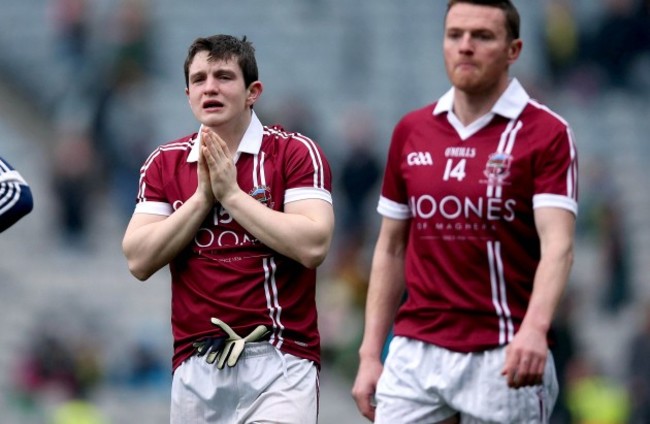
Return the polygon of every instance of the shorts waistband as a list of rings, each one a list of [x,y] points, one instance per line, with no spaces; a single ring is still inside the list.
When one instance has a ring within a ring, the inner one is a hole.
[[[267,356],[273,354],[277,354],[278,349],[267,341],[262,341],[258,342],[252,342],[246,343],[244,350],[239,360],[243,359],[262,356]]]
[[[240,360],[251,357],[264,356],[271,354],[277,354],[278,349],[272,345],[269,341],[263,341],[251,342],[247,342],[242,353],[241,352]],[[192,356],[197,356],[199,352],[195,351]]]

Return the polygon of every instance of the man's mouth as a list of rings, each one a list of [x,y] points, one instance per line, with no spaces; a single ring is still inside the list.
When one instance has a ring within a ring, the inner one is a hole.
[[[204,110],[210,110],[222,108],[225,107],[223,103],[216,100],[208,100],[203,102],[202,106]]]
[[[458,63],[457,68],[462,69],[471,69],[476,68],[476,65],[474,63],[470,62],[460,62],[462,63]]]

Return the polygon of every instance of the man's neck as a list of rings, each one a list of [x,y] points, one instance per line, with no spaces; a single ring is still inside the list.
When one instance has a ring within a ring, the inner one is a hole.
[[[241,119],[223,124],[217,127],[210,128],[220,136],[225,142],[232,156],[234,157],[246,131],[248,128],[252,119],[252,110],[249,114],[244,114]]]

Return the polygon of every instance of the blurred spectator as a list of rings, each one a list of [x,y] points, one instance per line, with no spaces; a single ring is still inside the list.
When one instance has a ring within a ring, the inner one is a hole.
[[[49,18],[53,25],[54,36],[56,45],[55,49],[64,67],[64,72],[70,76],[82,72],[88,63],[89,57],[90,31],[91,26],[90,19],[90,5],[88,0],[52,0],[49,9],[50,14]],[[69,79],[66,83],[72,83],[74,79]]]
[[[548,68],[551,81],[554,86],[562,86],[562,84],[574,69],[578,62],[580,50],[580,29],[570,0],[550,0],[545,3],[542,31],[544,54]]]
[[[42,412],[43,405],[53,403],[55,407],[52,424],[86,423],[86,421],[72,421],[75,414],[87,413],[95,408],[88,401],[93,391],[103,380],[104,373],[99,352],[101,347],[91,339],[83,336],[68,337],[62,332],[55,334],[44,330],[33,335],[21,356],[21,361],[16,368],[14,387],[16,398],[20,401],[24,412],[36,415]],[[88,421],[89,424],[100,423],[104,421]],[[83,415],[77,415],[80,419]]]
[[[52,390],[56,392],[62,392],[67,396],[75,391],[74,360],[60,339],[43,334],[38,334],[32,340],[32,344],[28,346],[22,357],[22,362],[17,365],[15,378],[14,387],[17,396],[25,409],[39,409],[39,394]]]
[[[344,147],[344,155],[337,168],[338,173],[337,186],[341,191],[341,203],[338,212],[340,222],[338,232],[340,236],[337,244],[336,259],[339,272],[350,282],[355,298],[365,299],[368,278],[369,260],[364,254],[369,232],[376,221],[376,214],[369,207],[368,200],[376,200],[378,196],[378,183],[381,176],[382,166],[375,151],[378,141],[376,134],[376,126],[370,111],[360,106],[353,106],[343,116],[341,141]],[[356,302],[362,308],[364,300]]]
[[[50,424],[107,424],[108,422],[97,406],[83,399],[73,399],[60,404],[55,410]]]
[[[141,69],[133,68],[124,68],[116,75],[112,86],[104,93],[97,110],[94,131],[97,148],[102,157],[109,184],[109,193],[123,222],[128,222],[132,212],[132,206],[137,193],[137,184],[140,167],[151,150],[154,131],[148,82]]]
[[[591,239],[598,233],[598,216],[603,199],[608,197],[609,194],[614,194],[613,180],[606,165],[606,161],[599,157],[593,157],[584,159],[581,169],[584,173],[583,183],[580,188],[580,195],[581,199],[580,204],[581,210],[576,223],[576,233],[579,238],[584,239]]]
[[[43,99],[51,109],[45,112],[51,113],[56,125],[72,120],[78,120],[80,125],[87,125],[90,112],[94,107],[95,99],[97,92],[97,76],[102,69],[97,63],[97,50],[93,38],[93,15],[95,2],[87,0],[50,0],[48,18],[52,27],[53,34],[52,38],[54,59],[50,67],[51,84],[54,88],[50,98]]]
[[[627,424],[630,414],[630,401],[626,391],[623,387],[600,373],[596,368],[593,362],[582,356],[573,360],[569,366],[567,384],[568,382],[567,403],[572,415],[574,424]]]
[[[16,378],[16,388],[23,393],[36,395],[41,392],[52,390],[63,393],[67,397],[75,397],[86,396],[102,379],[102,374],[99,358],[95,351],[98,346],[85,346],[83,341],[74,341],[48,334],[41,334],[35,335],[24,353],[22,362],[19,366]]]
[[[371,221],[367,215],[368,210],[367,203],[369,199],[375,200],[378,194],[377,186],[382,170],[382,166],[375,151],[378,141],[375,131],[376,127],[370,112],[360,107],[347,112],[344,117],[342,143],[346,150],[340,169],[340,176],[339,185],[341,189],[345,208],[341,218],[341,224],[345,239],[355,245],[364,243]]]
[[[333,164],[336,168],[336,189],[341,191],[341,202],[337,204],[338,234],[334,256],[334,266],[328,279],[319,284],[319,307],[321,319],[321,335],[323,342],[324,357],[347,376],[353,377],[357,364],[357,351],[363,329],[361,325],[369,277],[369,259],[364,253],[368,234],[375,219],[375,214],[369,210],[368,200],[374,200],[379,196],[376,191],[381,172],[381,165],[375,153],[375,149],[378,141],[375,132],[376,127],[370,111],[360,105],[349,108],[343,115],[341,141],[345,149],[344,156]]]
[[[650,22],[639,16],[636,0],[604,0],[604,13],[601,19],[597,24],[596,29],[587,51],[587,57],[603,72],[604,84],[609,87],[622,88],[632,88],[630,78],[630,71],[634,62],[643,51],[647,51],[649,47],[644,35]]]
[[[148,0],[118,0],[112,24],[106,36],[113,52],[113,72],[115,76],[131,70],[152,71],[152,36],[151,32],[152,26]]]
[[[642,320],[640,329],[635,334],[627,351],[629,354],[627,374],[629,379],[629,390],[631,395],[632,407],[632,418],[629,424],[645,424],[650,423],[650,303],[646,302],[643,306],[642,311]]]
[[[47,424],[107,424],[108,422],[99,408],[90,399],[91,390],[101,379],[97,358],[92,350],[95,346],[90,346],[76,353],[74,371],[75,383],[72,391],[55,406],[52,414],[52,418]]]
[[[321,139],[319,128],[320,123],[311,106],[302,95],[292,94],[285,97],[272,106],[265,106],[264,100],[259,102],[262,110],[258,111],[260,118],[263,122],[276,123],[283,122],[282,126],[286,128],[291,128],[293,132],[299,133],[313,139]],[[328,150],[326,144],[323,149]],[[256,112],[258,108],[256,104],[255,108]]]
[[[58,205],[60,226],[66,246],[87,248],[87,232],[93,215],[90,209],[97,195],[109,194],[114,208],[127,223],[136,194],[139,168],[150,150],[154,131],[149,88],[152,65],[151,25],[148,2],[144,0],[122,0],[112,5],[104,28],[92,43],[87,40],[87,22],[92,11],[87,0],[58,0],[55,17],[62,27],[70,28],[61,32],[75,34],[75,41],[65,41],[75,45],[76,61],[81,61],[83,44],[83,65],[74,66],[73,83],[55,106],[55,124],[60,135],[53,151],[53,185]]]
[[[602,296],[601,302],[604,312],[615,313],[628,304],[633,294],[631,294],[629,257],[626,246],[626,237],[622,220],[623,216],[618,207],[619,203],[610,199],[602,204],[600,219],[600,241],[602,248],[602,262],[605,267],[605,290]]]
[[[82,251],[87,247],[86,233],[90,225],[90,206],[93,202],[98,186],[98,158],[90,130],[90,124],[96,103],[97,88],[95,56],[91,39],[92,3],[87,0],[51,0],[49,18],[54,26],[57,57],[55,62],[63,65],[62,80],[59,93],[54,98],[52,119],[55,132],[54,142],[46,145],[51,162],[51,182],[56,204],[55,216],[57,229],[65,246]]]
[[[97,157],[93,143],[85,129],[76,127],[64,127],[59,129],[53,152],[52,165],[52,182],[57,204],[57,228],[61,233],[66,247],[85,249],[88,241],[86,237],[90,221],[90,208],[98,184],[97,173]]]
[[[129,360],[131,361],[127,367],[127,372],[126,381],[129,386],[139,389],[147,388],[154,389],[164,386],[166,388],[171,382],[171,371],[167,365],[166,361],[162,360],[154,348],[142,342],[140,342],[133,347]]]
[[[596,275],[602,276],[603,288],[601,293],[600,304],[601,310],[607,313],[615,313],[628,304],[632,297],[630,275],[630,258],[625,229],[623,219],[624,215],[621,209],[622,202],[609,166],[610,161],[604,158],[594,158],[584,167],[588,172],[582,192],[582,213],[578,220],[577,231],[580,236],[587,239],[599,248],[600,256],[598,263],[604,268]]]
[[[107,69],[102,84],[104,88],[99,95],[93,123],[93,133],[97,148],[104,162],[104,172],[109,182],[109,192],[124,223],[128,222],[132,212],[132,206],[137,193],[137,184],[140,167],[153,147],[154,124],[151,109],[150,76],[152,68],[152,48],[150,15],[147,2],[143,0],[120,0],[106,40],[108,55],[105,59]]]
[[[559,387],[559,395],[552,414],[550,422],[553,424],[572,424],[571,413],[567,405],[567,394],[568,390],[567,371],[569,365],[574,358],[576,350],[576,337],[574,328],[573,315],[575,308],[575,295],[571,290],[567,290],[558,306],[551,332],[553,336],[554,343],[550,347],[555,365]]]
[[[333,271],[319,279],[316,296],[319,313],[319,325],[321,340],[321,353],[323,363],[347,377],[353,378],[358,362],[357,350],[362,333],[363,310],[360,306],[361,296],[354,291],[363,286],[363,294],[368,283],[367,278],[363,279],[362,274],[356,270],[352,271],[346,267],[336,267]]]

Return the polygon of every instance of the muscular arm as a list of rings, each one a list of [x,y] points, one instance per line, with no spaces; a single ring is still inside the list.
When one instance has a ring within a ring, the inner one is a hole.
[[[128,226],[122,243],[123,253],[125,254],[130,272],[138,279],[144,281],[161,268],[169,263],[192,239],[207,215],[212,210],[215,201],[211,189],[208,169],[203,156],[199,154],[197,171],[198,181],[197,190],[186,202],[169,216],[165,216],[140,213],[134,214]]]
[[[167,217],[159,215],[140,213],[134,214],[127,228],[122,245],[127,261],[130,272],[138,279],[144,281],[161,268],[166,265],[192,240],[203,221],[213,206],[212,202],[195,194],[177,210]]]
[[[292,202],[285,205],[285,212],[280,212],[270,209],[239,189],[238,191],[222,201],[222,205],[226,208],[232,217],[249,232],[267,246],[277,252],[293,259],[308,268],[314,268],[321,264],[325,258],[331,242],[334,224],[334,215],[332,205],[324,200],[314,199],[309,199]]]
[[[403,295],[405,286],[404,279],[404,257],[408,235],[408,229],[409,221],[394,220],[384,217],[382,223],[373,258],[366,306],[364,335],[359,352],[360,360],[359,368],[352,392],[354,398],[361,413],[370,420],[374,420],[374,409],[371,404],[371,399],[375,391],[376,385],[383,368],[381,361],[381,352]]]
[[[535,275],[533,290],[527,311],[519,331],[507,349],[503,374],[507,376],[509,385],[515,387],[541,383],[548,351],[547,337],[557,306],[567,284],[573,260],[573,246],[575,226],[575,216],[567,210],[549,207],[535,209],[535,221],[541,244],[541,258]]]

